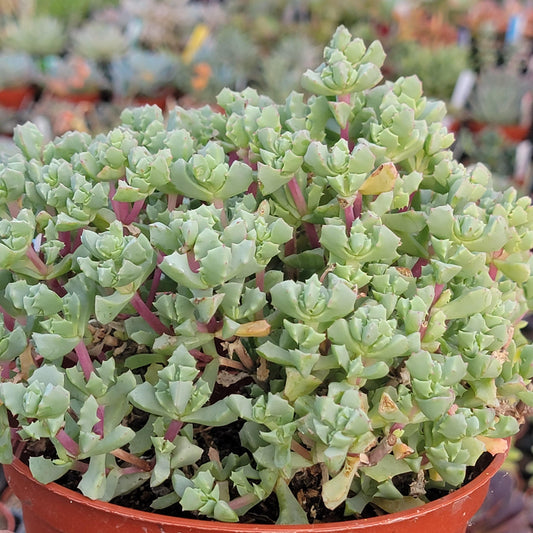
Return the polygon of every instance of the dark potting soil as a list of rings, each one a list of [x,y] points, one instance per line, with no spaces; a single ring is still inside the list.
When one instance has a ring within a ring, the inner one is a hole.
[[[333,511],[326,508],[321,498],[322,470],[318,464],[295,473],[290,486],[298,501],[307,512],[310,523],[328,523],[349,520],[356,518],[368,518],[386,514],[382,509],[370,504],[366,506],[362,514],[358,516],[344,516],[342,505]],[[148,481],[138,488],[126,494],[113,499],[111,503],[133,509],[169,516],[198,519],[206,519],[194,513],[182,511],[178,503],[164,509],[155,510],[150,507],[153,500],[172,491],[172,486],[170,480],[157,487],[151,488]],[[198,445],[206,450],[216,446],[221,458],[230,453],[242,454],[247,453],[240,443],[238,434],[243,422],[237,422],[229,426],[200,431],[195,435]],[[240,519],[242,523],[274,524],[279,511],[276,497],[273,493],[269,498],[258,504]],[[488,453],[484,453],[474,467],[468,467],[465,484],[473,479],[487,467],[493,457]],[[404,474],[393,477],[394,484],[402,494],[409,495],[414,479],[414,474]],[[80,472],[70,471],[56,482],[79,493],[77,486],[80,480]],[[449,493],[448,491],[432,488],[426,491],[425,500],[433,501]],[[37,443],[26,448],[27,455],[34,454],[47,455]],[[210,460],[206,452],[200,462],[204,463]],[[230,497],[238,497],[237,492]],[[145,457],[148,461],[151,457]]]

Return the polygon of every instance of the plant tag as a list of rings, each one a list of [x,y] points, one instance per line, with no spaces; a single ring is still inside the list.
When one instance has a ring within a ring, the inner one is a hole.
[[[475,74],[472,70],[466,69],[461,72],[457,80],[450,102],[451,108],[458,109],[463,109],[471,93],[475,83],[476,78]]]
[[[514,170],[514,180],[520,188],[528,191],[531,187],[531,178],[532,180],[531,172],[532,170],[531,165],[531,161],[533,153],[533,146],[530,140],[524,140],[517,145],[516,150]]]

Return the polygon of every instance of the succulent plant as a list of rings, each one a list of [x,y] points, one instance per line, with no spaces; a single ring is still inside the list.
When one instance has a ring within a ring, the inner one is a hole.
[[[0,54],[0,89],[11,87],[25,86],[36,82],[38,78],[38,71],[34,62],[30,55],[20,52],[4,52]]]
[[[3,28],[1,43],[3,47],[11,50],[25,52],[38,57],[62,53],[66,40],[65,28],[59,20],[49,16],[43,15],[33,17],[29,16],[23,17],[8,24]]]
[[[524,111],[522,103],[525,94],[531,90],[531,79],[504,67],[497,67],[482,72],[479,76],[469,101],[472,117],[476,120],[485,123],[503,125],[518,124],[522,123],[522,116]]]
[[[367,46],[340,26],[325,50],[322,65],[302,75],[309,98],[293,91],[281,105],[253,90],[222,90],[216,99],[221,110],[174,108],[166,121],[157,106],[124,110],[120,126],[97,136],[71,131],[47,143],[31,122],[16,128],[14,138],[20,151],[0,166],[0,303],[3,320],[0,329],[0,460],[7,463],[26,442],[32,475],[45,484],[71,471],[80,477],[78,487],[88,498],[108,500],[144,485],[154,488],[153,508],[226,521],[253,520],[262,504],[277,523],[302,523],[342,516],[354,518],[391,506],[423,505],[431,489],[451,490],[462,483],[467,469],[484,453],[505,449],[532,401],[533,348],[521,333],[523,315],[533,306],[533,207],[512,188],[499,192],[492,187],[490,173],[481,165],[465,169],[448,149],[454,139],[442,124],[446,106],[423,96],[421,83],[415,76],[381,83],[384,52],[378,41]],[[316,496],[311,503],[295,484],[296,476]],[[33,440],[47,451],[31,453]]]
[[[126,96],[151,96],[163,89],[173,85],[178,74],[181,62],[178,57],[164,52],[153,52],[145,50],[132,49],[122,56],[113,59],[110,66],[111,80],[113,90],[117,95]]]
[[[263,91],[269,96],[276,101],[281,101],[287,97],[290,92],[298,88],[300,77],[300,72],[309,68],[316,64],[319,57],[319,50],[308,37],[295,35],[282,38],[268,56],[263,59],[261,67],[261,81],[260,85]]]
[[[87,59],[99,62],[108,62],[114,57],[118,57],[125,53],[129,44],[127,38],[117,25],[95,21],[89,21],[77,29],[72,36],[73,48],[76,53]]]
[[[440,45],[436,47],[429,47],[413,41],[399,43],[392,49],[390,54],[392,67],[397,76],[417,75],[423,83],[425,95],[449,101],[451,97],[458,78],[461,72],[468,68],[469,52],[468,47],[455,45]]]
[[[71,94],[92,93],[97,93],[109,86],[109,83],[101,70],[94,61],[87,60],[80,56],[76,55],[70,55],[63,58],[57,57],[51,58],[47,63],[47,72],[45,76],[46,86],[52,93],[62,96]]]

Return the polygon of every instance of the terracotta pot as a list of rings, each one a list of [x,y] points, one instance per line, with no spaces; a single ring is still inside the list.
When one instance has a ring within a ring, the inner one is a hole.
[[[75,104],[84,103],[97,103],[100,99],[100,91],[93,91],[95,92],[79,93],[67,93],[59,95],[60,94],[54,94],[55,98],[71,103]]]
[[[11,87],[0,90],[0,106],[6,107],[10,109],[19,109],[26,103],[30,103],[34,97],[34,91],[32,87],[26,86],[21,87]]]
[[[464,533],[468,522],[480,507],[487,493],[490,480],[503,464],[505,454],[498,454],[484,471],[471,482],[441,499],[417,508],[380,517],[326,524],[287,526],[275,526],[221,523],[209,521],[176,518],[134,510],[112,504],[91,500],[78,493],[54,483],[43,485],[33,479],[27,466],[17,459],[13,464],[4,466],[7,481],[21,502],[26,533],[102,533],[210,533],[214,531],[229,533],[346,533],[354,532],[381,533],[415,533],[419,532],[444,533]]]
[[[491,125],[491,124],[474,121],[469,121],[468,124],[469,129],[474,133],[478,133],[488,128],[492,128],[498,131],[503,138],[512,143],[518,143],[526,139],[529,132],[530,126],[525,125]]]
[[[138,106],[151,105],[156,105],[164,111],[166,110],[168,98],[173,94],[172,90],[163,90],[157,94],[150,96],[143,96],[139,95],[134,98],[134,104]]]

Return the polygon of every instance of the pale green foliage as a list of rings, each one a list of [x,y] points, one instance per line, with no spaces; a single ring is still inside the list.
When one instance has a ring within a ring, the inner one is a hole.
[[[367,46],[340,27],[326,50],[324,64],[303,76],[309,99],[293,91],[281,105],[252,89],[220,91],[217,101],[223,112],[207,107],[188,110],[177,107],[165,118],[157,106],[124,110],[120,126],[96,137],[72,131],[47,144],[32,124],[17,127],[14,138],[21,151],[0,165],[0,305],[4,320],[0,327],[0,461],[12,460],[11,430],[27,440],[48,438],[50,457],[32,457],[29,464],[36,479],[49,483],[71,470],[82,471],[78,489],[91,498],[109,500],[144,484],[165,489],[152,501],[156,510],[176,504],[189,513],[234,522],[272,495],[279,503],[278,523],[306,523],[314,514],[293,493],[294,474],[321,470],[323,505],[357,517],[368,503],[399,508],[414,497],[395,484],[396,476],[445,491],[462,484],[466,471],[488,447],[519,431],[520,401],[532,406],[533,350],[520,331],[524,314],[533,306],[533,210],[529,197],[519,198],[515,190],[495,191],[487,168],[460,166],[448,149],[454,139],[442,124],[444,104],[426,99],[416,76],[379,84],[383,54],[379,43]],[[216,435],[235,435],[228,448]]]

